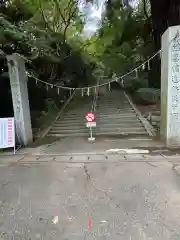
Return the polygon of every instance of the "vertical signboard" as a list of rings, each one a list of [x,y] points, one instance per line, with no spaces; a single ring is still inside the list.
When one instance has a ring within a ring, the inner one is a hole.
[[[14,118],[0,118],[0,149],[7,148],[14,148],[15,151],[15,133]]]

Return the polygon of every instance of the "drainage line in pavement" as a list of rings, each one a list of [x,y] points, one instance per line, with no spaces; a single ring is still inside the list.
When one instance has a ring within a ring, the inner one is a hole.
[[[40,165],[44,163],[53,164],[53,163],[62,164],[83,164],[81,165],[86,164],[86,165],[95,164],[100,164],[105,163],[109,164],[116,163],[153,163],[157,162],[155,163],[162,162],[167,162],[172,164],[174,162],[171,160],[157,160],[159,161],[151,160],[127,160],[129,161],[125,160],[121,160],[123,161],[110,161],[106,162],[102,161],[101,162],[96,161],[92,162],[64,162],[52,161],[54,162],[46,161],[40,161],[42,162],[34,161],[30,161],[26,162],[27,161],[18,162],[14,163],[18,165],[29,164]],[[177,163],[177,160],[176,161]],[[179,161],[178,162],[179,164]]]

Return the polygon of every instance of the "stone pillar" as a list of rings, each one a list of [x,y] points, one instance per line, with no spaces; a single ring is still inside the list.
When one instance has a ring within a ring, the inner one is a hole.
[[[14,54],[7,56],[9,73],[9,75],[11,88],[13,105],[15,121],[16,131],[16,135],[21,144],[25,146],[30,143],[31,143],[33,138],[32,135],[32,129],[31,124],[30,111],[28,95],[27,81],[28,79],[26,73],[24,61],[19,54]]]
[[[173,27],[169,27],[162,37],[162,43],[161,66],[161,120],[160,131],[161,137],[165,142],[167,147],[180,147],[180,26],[175,26]]]

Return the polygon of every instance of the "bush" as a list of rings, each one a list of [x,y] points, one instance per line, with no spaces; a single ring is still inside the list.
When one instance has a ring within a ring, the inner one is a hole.
[[[139,89],[135,92],[135,96],[136,102],[147,104],[157,104],[160,100],[160,89],[152,88],[141,88]]]
[[[127,91],[131,93],[133,93],[137,91],[139,89],[145,87],[147,87],[147,83],[148,84],[146,79],[138,78],[134,77],[130,77],[124,80],[124,86]]]

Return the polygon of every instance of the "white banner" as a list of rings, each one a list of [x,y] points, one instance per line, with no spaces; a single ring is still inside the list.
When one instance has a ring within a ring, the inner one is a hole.
[[[5,148],[10,148],[15,147],[15,129],[14,118],[0,118],[0,149]]]

